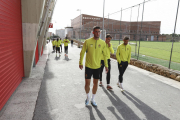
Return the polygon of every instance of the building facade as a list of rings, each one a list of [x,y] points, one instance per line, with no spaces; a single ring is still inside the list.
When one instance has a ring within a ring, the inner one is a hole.
[[[130,38],[130,40],[140,40],[138,39],[149,41],[158,41],[163,39],[165,42],[166,38],[167,37],[160,35],[160,31],[161,23],[160,21],[146,21],[142,22],[142,32],[141,29],[141,22],[135,22],[121,21],[105,18],[104,19],[104,29],[105,29],[107,34],[111,34],[114,40],[124,39],[122,38],[125,36],[129,36]],[[81,37],[82,39],[86,39],[89,37],[92,30],[93,26],[99,26],[102,30],[103,24],[102,22],[104,18],[95,16],[83,14],[71,20],[71,27],[73,27],[73,32],[69,32],[69,36],[77,38],[79,38],[80,34],[80,27],[81,29]]]
[[[30,77],[32,68],[36,66],[46,44],[47,33],[49,28],[49,24],[51,20],[56,1],[57,0],[1,0],[0,3],[1,7],[0,8],[0,27],[1,25],[0,32],[1,37],[0,40],[0,111],[16,89],[19,85],[24,77]]]
[[[60,30],[56,30],[56,35],[57,35],[62,39],[66,38],[65,37],[65,29],[58,29]]]

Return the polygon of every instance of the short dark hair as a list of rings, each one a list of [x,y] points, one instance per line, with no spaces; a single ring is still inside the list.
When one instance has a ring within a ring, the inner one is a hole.
[[[123,40],[129,40],[129,37],[125,36]]]
[[[59,38],[56,39],[59,40]]]
[[[93,28],[93,32],[95,29],[100,29],[100,27],[96,26],[94,26]]]
[[[112,40],[112,37],[109,33],[108,35],[107,33],[106,38],[111,38]]]

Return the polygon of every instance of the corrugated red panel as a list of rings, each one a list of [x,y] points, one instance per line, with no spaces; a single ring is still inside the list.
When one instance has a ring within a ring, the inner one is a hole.
[[[39,60],[39,56],[38,49],[38,40],[37,42],[35,55],[36,65]]]
[[[41,55],[42,57],[43,51],[43,47],[42,45]]]
[[[21,5],[21,0],[0,0],[0,110],[1,110],[20,83],[22,80],[23,75],[24,77],[23,50],[22,29],[22,24]]]

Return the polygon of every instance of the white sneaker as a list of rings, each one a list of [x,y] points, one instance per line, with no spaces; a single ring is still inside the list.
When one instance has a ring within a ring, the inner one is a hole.
[[[124,90],[121,82],[119,85],[119,87],[123,90]]]

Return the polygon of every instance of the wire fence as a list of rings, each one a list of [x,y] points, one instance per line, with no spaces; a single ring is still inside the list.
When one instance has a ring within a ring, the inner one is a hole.
[[[128,36],[130,39],[129,43],[132,48],[132,58],[144,61],[155,64],[159,64],[163,66],[170,68],[168,69],[180,70],[180,24],[178,16],[179,4],[180,0],[174,0],[173,2],[169,0],[160,0],[156,1],[152,0],[145,1],[144,2],[127,8],[121,8],[121,10],[107,15],[104,19],[104,28],[107,34],[111,34],[112,38],[113,37],[111,42],[115,51],[115,53],[119,44],[123,43],[124,36]],[[80,40],[82,42],[92,36],[92,30],[93,26],[99,26],[103,29],[103,19],[99,17],[87,16],[82,16],[82,23],[81,36],[80,33],[80,28],[77,28],[69,32],[69,36],[74,39]]]

